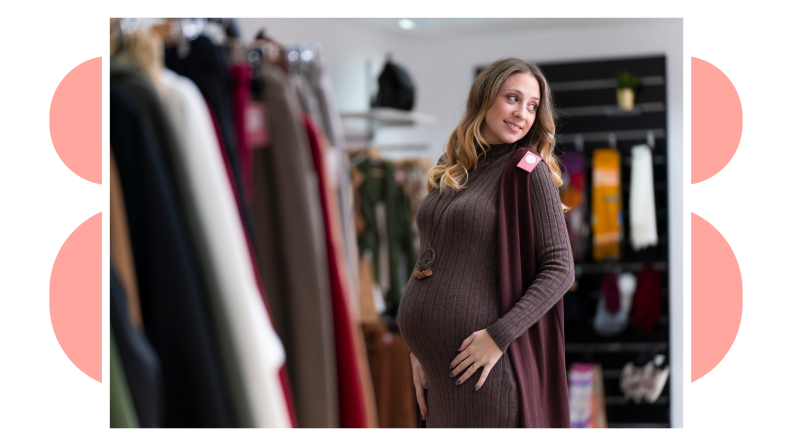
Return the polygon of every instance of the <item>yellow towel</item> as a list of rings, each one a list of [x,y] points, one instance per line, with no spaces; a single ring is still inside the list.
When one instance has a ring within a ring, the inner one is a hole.
[[[598,261],[607,260],[615,260],[619,258],[622,233],[622,208],[620,170],[620,155],[618,149],[598,149],[593,152],[592,167],[592,196],[591,219],[593,250],[593,258]]]

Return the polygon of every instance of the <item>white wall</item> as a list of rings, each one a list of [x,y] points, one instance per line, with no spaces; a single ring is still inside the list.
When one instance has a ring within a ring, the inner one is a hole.
[[[387,52],[392,52],[395,61],[407,69],[417,87],[415,111],[434,115],[438,120],[437,125],[382,130],[377,135],[376,142],[427,142],[430,148],[426,154],[435,160],[441,154],[443,145],[462,115],[467,94],[476,68],[503,57],[519,57],[540,63],[575,61],[594,59],[665,55],[667,71],[668,148],[670,228],[670,321],[673,370],[671,374],[672,427],[682,427],[682,305],[682,156],[683,152],[682,115],[683,52],[681,19],[642,20],[633,24],[533,29],[516,31],[466,34],[455,32],[440,36],[419,38],[399,32],[388,31],[345,19],[239,19],[239,25],[245,41],[250,41],[260,28],[265,27],[269,36],[284,43],[312,41],[321,43],[331,71],[338,107],[341,111],[361,111],[368,108],[365,85],[367,61],[373,64],[374,76],[378,74]]]

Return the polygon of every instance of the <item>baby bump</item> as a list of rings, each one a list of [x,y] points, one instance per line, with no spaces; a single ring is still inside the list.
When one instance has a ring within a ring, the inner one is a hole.
[[[464,340],[474,332],[485,328],[498,320],[498,306],[496,293],[486,289],[486,284],[457,286],[452,283],[444,283],[439,280],[432,286],[427,286],[412,277],[408,282],[399,307],[398,322],[404,339],[410,349],[416,353],[429,347],[436,352],[446,352],[453,355]],[[436,279],[434,275],[423,281]]]

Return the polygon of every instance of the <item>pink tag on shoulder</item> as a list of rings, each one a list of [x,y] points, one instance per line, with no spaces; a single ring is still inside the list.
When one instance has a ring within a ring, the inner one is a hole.
[[[528,172],[532,172],[542,159],[542,158],[532,152],[528,151],[520,160],[517,166],[522,169]]]

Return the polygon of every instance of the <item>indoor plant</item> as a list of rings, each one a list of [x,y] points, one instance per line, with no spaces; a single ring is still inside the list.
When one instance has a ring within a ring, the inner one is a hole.
[[[631,72],[626,71],[619,73],[616,79],[617,83],[617,104],[619,108],[626,110],[632,110],[634,105],[635,97],[635,91],[640,84],[639,77]]]

